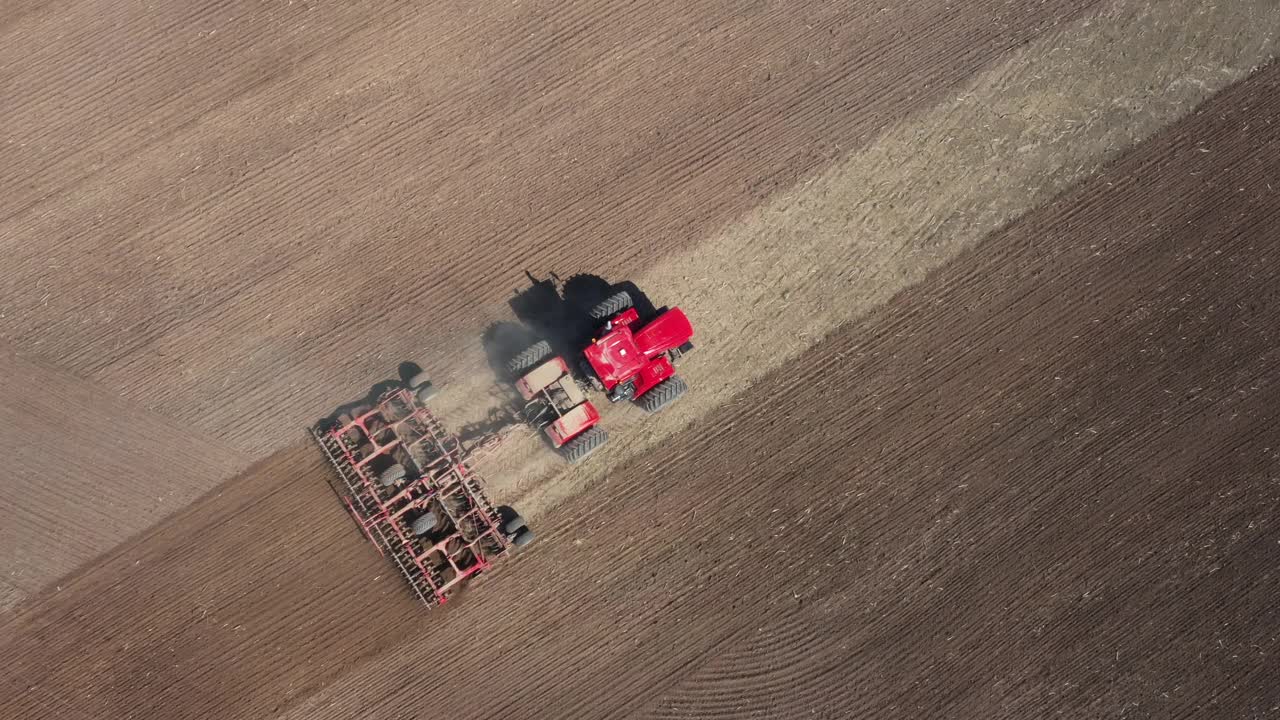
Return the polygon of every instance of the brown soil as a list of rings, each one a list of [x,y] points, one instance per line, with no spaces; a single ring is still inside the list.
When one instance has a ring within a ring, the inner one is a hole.
[[[4,481],[0,483],[0,507],[4,507],[4,522],[0,523],[0,548],[4,549],[0,576],[25,595],[43,587],[125,539],[186,506],[204,491],[245,466],[247,457],[201,431],[145,411],[70,374],[24,359],[0,346],[0,424],[6,456]],[[0,597],[0,609],[10,604]]]
[[[96,3],[62,3],[0,23],[0,66],[6,88],[0,123],[10,140],[0,172],[0,238],[7,238],[0,338],[177,418],[215,433],[258,457],[297,440],[296,429],[331,408],[335,393],[365,388],[407,358],[433,368],[457,366],[522,270],[592,271],[618,278],[707,232],[817,166],[862,144],[894,120],[937,99],[985,63],[1097,4],[1097,0],[1066,0],[1049,6],[991,0],[968,2],[698,3],[480,3],[462,10],[454,3],[391,3],[375,14],[359,3],[287,3],[265,13],[256,4],[225,0],[201,6],[127,4],[106,23]]]
[[[317,451],[305,444],[283,450],[155,529],[136,538],[0,625],[0,715],[16,717],[618,717],[1045,717],[1246,717],[1277,712],[1276,519],[1280,504],[1280,382],[1280,259],[1272,239],[1280,212],[1280,66],[1273,66],[1121,158],[1104,173],[1020,221],[741,395],[657,451],[618,470],[608,485],[561,506],[535,547],[442,612],[422,613],[362,541],[329,490]]]
[[[122,418],[141,416],[216,437],[235,469],[299,440],[303,427],[411,359],[439,372],[446,388],[479,365],[478,331],[497,317],[519,270],[591,271],[622,279],[758,203],[765,194],[866,143],[896,120],[946,97],[973,72],[1097,5],[1097,0],[1067,0],[1046,8],[985,1],[946,11],[941,0],[888,9],[871,2],[810,4],[728,3],[485,4],[462,12],[452,4],[256,4],[227,0],[192,8],[125,3],[107,18],[93,2],[25,2],[0,9],[0,148],[0,245],[6,256],[0,283],[0,344],[92,381],[85,391],[119,393],[129,402],[112,405]],[[88,533],[56,520],[34,536],[25,525],[13,553],[25,578],[5,583],[30,590],[214,487],[227,473],[175,472],[144,462],[136,483],[119,482],[93,512],[116,514]],[[10,493],[17,516],[57,518],[67,501],[19,488],[59,484],[57,477],[31,476]],[[95,440],[78,441],[78,428],[63,447],[85,450],[73,463],[89,482],[110,482],[120,471],[93,471]],[[112,451],[152,457],[160,447],[145,441]],[[38,388],[40,377],[15,373],[14,384]],[[62,407],[34,425],[75,413]],[[23,593],[0,591],[0,606]]]

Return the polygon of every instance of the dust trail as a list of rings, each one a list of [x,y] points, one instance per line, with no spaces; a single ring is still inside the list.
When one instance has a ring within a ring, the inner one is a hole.
[[[1275,56],[1280,6],[1271,0],[1241,0],[1208,6],[1196,0],[1117,3],[1098,17],[1073,23],[1031,44],[980,75],[956,97],[906,121],[837,166],[776,198],[694,248],[665,260],[635,281],[658,299],[683,306],[694,320],[699,350],[681,368],[693,390],[660,417],[649,418],[633,407],[604,408],[613,443],[578,469],[570,471],[534,439],[510,443],[486,463],[494,492],[533,516],[608,475],[612,469],[693,423],[766,373],[792,360],[835,328],[866,313],[990,233],[1097,170],[1103,164]],[[447,416],[466,418],[466,406],[490,381],[480,378],[445,389],[440,400]]]

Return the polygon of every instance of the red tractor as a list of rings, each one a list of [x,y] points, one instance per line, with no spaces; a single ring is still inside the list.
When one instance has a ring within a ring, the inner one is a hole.
[[[596,326],[590,341],[580,348],[576,365],[584,381],[606,394],[611,402],[633,401],[649,414],[664,409],[687,391],[686,383],[675,371],[675,365],[692,347],[692,324],[680,308],[665,309],[643,324],[628,292],[619,290],[591,308],[588,315]],[[550,343],[543,339],[509,359],[507,366],[524,401],[524,419],[544,431],[552,443],[569,462],[578,462],[608,442],[607,432],[598,426],[600,414],[586,396],[564,358],[554,354]]]

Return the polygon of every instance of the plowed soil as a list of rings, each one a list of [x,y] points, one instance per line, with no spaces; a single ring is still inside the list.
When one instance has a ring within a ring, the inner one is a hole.
[[[79,377],[0,351],[0,422],[5,428],[8,451],[5,480],[0,486],[0,507],[7,509],[0,527],[0,546],[7,552],[7,580],[23,594],[34,592],[127,537],[144,529],[199,497],[204,487],[216,484],[248,463],[245,455],[199,430],[129,404],[114,395],[85,384]]]
[[[348,520],[303,426],[411,357],[467,382],[482,329],[526,267],[569,267],[619,277],[642,261],[676,256],[778,192],[804,193],[807,179],[946,97],[1014,48],[1072,25],[1086,33],[1097,3],[924,2],[884,8],[872,3],[528,3],[493,6],[211,3],[198,9],[127,4],[107,23],[94,2],[21,2],[0,12],[0,126],[5,128],[0,240],[4,247],[0,421],[16,459],[0,490],[10,612],[0,617],[0,718],[821,717],[1265,717],[1280,714],[1277,548],[1280,544],[1280,65],[1270,64],[1135,146],[1089,156],[1102,170],[969,247],[928,265],[931,272],[815,341],[796,360],[753,381],[609,469],[608,477],[542,514],[537,543],[443,608],[424,613]],[[1238,18],[1270,18],[1242,1]]]
[[[332,409],[334,388],[352,388],[412,357],[428,367],[451,367],[458,353],[474,347],[496,301],[519,286],[525,269],[576,268],[622,278],[755,204],[767,191],[864,142],[896,118],[939,97],[991,59],[1095,5],[1098,0],[1071,0],[1045,8],[985,0],[954,9],[938,0],[883,11],[883,3],[689,3],[487,4],[461,12],[451,4],[397,3],[374,15],[351,3],[287,4],[264,14],[241,2],[212,2],[199,12],[134,3],[115,28],[91,20],[100,8],[87,2],[3,24],[0,63],[8,76],[0,123],[9,136],[0,219],[8,260],[4,294],[12,298],[0,336],[139,401],[259,454],[296,440],[296,423],[272,424],[270,413],[314,419]],[[105,92],[117,99],[107,114],[96,100]],[[235,57],[234,72],[208,73]],[[30,277],[40,277],[39,293],[22,287]],[[44,39],[53,32],[71,34],[52,46]]]

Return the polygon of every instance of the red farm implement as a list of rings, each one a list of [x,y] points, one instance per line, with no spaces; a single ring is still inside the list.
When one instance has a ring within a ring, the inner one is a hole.
[[[582,380],[595,390],[605,392],[610,402],[631,401],[647,412],[655,413],[667,407],[687,391],[687,383],[675,372],[675,365],[692,347],[693,325],[681,309],[675,308],[656,310],[643,319],[628,292],[619,290],[591,306],[588,313],[592,329],[590,341],[574,343],[569,348]],[[505,366],[524,402],[523,419],[543,431],[556,449],[571,463],[582,460],[607,442],[608,434],[598,425],[601,415],[583,391],[564,356],[556,355],[549,340],[540,340],[511,357]]]
[[[452,592],[470,578],[488,570],[514,547],[528,543],[534,535],[519,515],[501,512],[487,497],[482,479],[471,464],[474,451],[484,443],[466,443],[444,428],[424,403],[434,391],[429,383],[415,378],[416,385],[388,390],[373,403],[342,414],[314,429],[314,436],[337,471],[340,493],[359,527],[382,555],[390,559],[404,576],[418,598],[430,607],[445,603]]]

